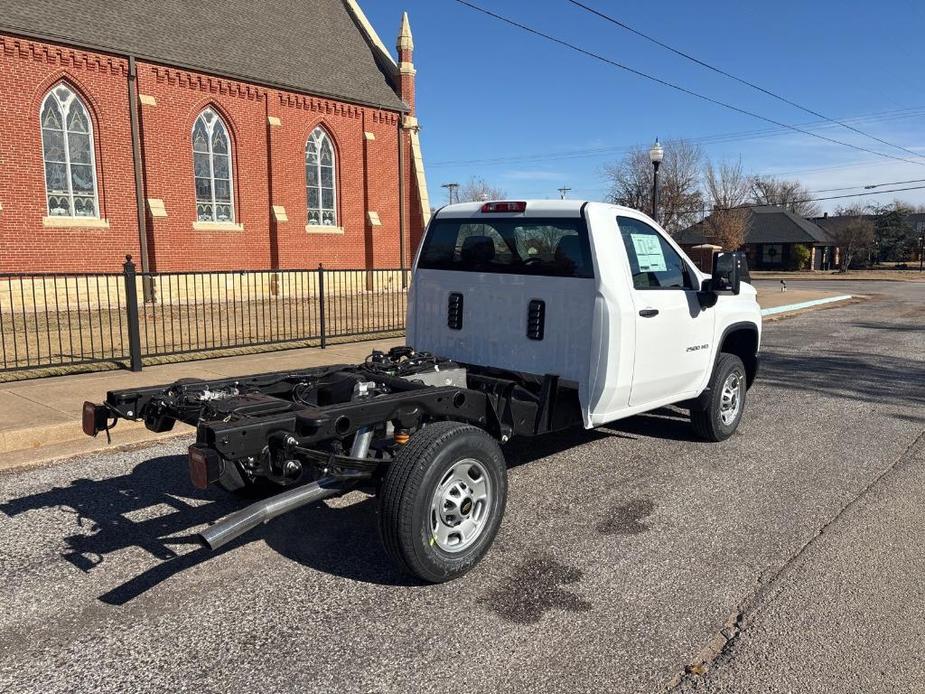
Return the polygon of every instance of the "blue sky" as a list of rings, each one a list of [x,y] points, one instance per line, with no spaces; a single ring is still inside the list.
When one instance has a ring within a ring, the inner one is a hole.
[[[710,158],[740,158],[749,172],[798,178],[812,190],[925,178],[925,3],[834,1],[757,3],[725,0],[704,3],[583,0],[588,4],[671,45],[832,118],[849,119],[855,127],[923,154],[922,165],[884,159],[779,128],[647,81],[501,23],[450,0],[364,0],[364,9],[387,45],[393,48],[402,10],[408,10],[415,43],[418,114],[433,204],[446,202],[442,183],[480,177],[503,188],[510,197],[554,197],[562,184],[572,187],[571,198],[601,199],[607,190],[601,169],[634,144],[681,137],[699,141]],[[482,6],[630,66],[773,119],[900,157],[913,157],[836,126],[820,125],[815,117],[720,76],[653,45],[562,0],[472,0]],[[901,197],[925,205],[925,190],[861,198],[870,202]],[[821,202],[826,211],[845,201]]]

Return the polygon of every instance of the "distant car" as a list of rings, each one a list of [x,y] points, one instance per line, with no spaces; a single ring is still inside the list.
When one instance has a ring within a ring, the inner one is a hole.
[[[671,404],[689,408],[694,431],[705,440],[723,441],[738,428],[758,366],[761,316],[742,253],[716,254],[712,277],[701,273],[671,238],[648,216],[622,206],[565,200],[468,203],[443,207],[432,218],[414,263],[408,307],[408,346],[371,354],[364,364],[315,368],[211,381],[183,381],[168,385],[110,392],[103,405],[84,404],[84,430],[91,435],[110,428],[118,418],[141,419],[154,431],[168,430],[177,419],[197,426],[197,443],[189,449],[192,480],[202,488],[214,482],[234,491],[265,483],[292,488],[237,512],[201,533],[213,549],[267,520],[306,503],[360,488],[379,495],[379,528],[387,552],[402,569],[433,583],[465,574],[488,551],[500,524],[506,501],[506,466],[500,443],[578,426],[592,427]]]

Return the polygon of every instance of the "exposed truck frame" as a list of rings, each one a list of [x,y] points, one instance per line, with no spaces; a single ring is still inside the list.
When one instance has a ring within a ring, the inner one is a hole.
[[[275,516],[315,501],[359,489],[380,496],[379,528],[387,554],[402,568],[427,581],[445,581],[465,573],[487,552],[499,527],[506,500],[506,467],[500,445],[515,437],[531,437],[581,425],[588,427],[671,402],[691,410],[695,432],[715,442],[731,436],[741,419],[746,391],[756,376],[761,324],[753,292],[738,298],[745,260],[739,253],[716,257],[713,277],[702,276],[640,213],[612,206],[580,207],[565,202],[558,208],[537,202],[536,218],[526,214],[527,203],[487,203],[483,206],[458,206],[433,217],[453,226],[432,232],[439,252],[490,264],[495,256],[486,228],[539,228],[532,255],[520,268],[474,266],[477,275],[416,258],[414,297],[409,303],[410,335],[418,342],[445,346],[450,356],[440,356],[408,346],[373,352],[362,364],[329,366],[212,380],[185,379],[168,385],[111,391],[102,404],[84,403],[83,427],[88,436],[110,431],[120,419],[141,421],[153,432],[169,431],[178,420],[197,428],[188,457],[191,480],[200,489],[215,483],[232,492],[278,491],[203,530],[202,541],[214,550]],[[641,315],[640,337],[660,310],[695,345],[674,344],[678,387],[664,388],[664,376],[650,369],[649,400],[633,403],[625,363],[639,347],[627,347],[624,325]],[[630,273],[640,272],[630,251],[646,254],[645,282],[657,281],[671,255],[687,288],[682,294],[634,292]],[[493,320],[503,320],[524,304],[523,342],[499,325],[505,351],[485,360],[478,340],[493,327],[491,322],[479,324],[479,311],[494,310]],[[572,304],[589,301],[599,307],[593,324],[585,322],[586,335],[561,333],[544,342],[547,314],[564,326]],[[626,241],[625,264],[612,262],[624,246],[613,241],[618,226],[610,218],[634,230]],[[517,362],[550,365],[552,373],[511,369]],[[440,239],[465,227],[467,236],[452,247]],[[463,303],[466,284],[485,306]],[[597,357],[580,346],[595,338]],[[501,308],[487,308],[502,287]],[[554,304],[563,293],[575,292],[569,303]],[[554,258],[548,243],[560,234]],[[602,331],[618,329],[620,342]]]

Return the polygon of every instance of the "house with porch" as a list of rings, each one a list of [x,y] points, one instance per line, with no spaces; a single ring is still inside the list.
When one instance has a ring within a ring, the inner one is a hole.
[[[795,246],[804,246],[810,253],[808,267],[799,269],[825,270],[834,269],[839,261],[838,249],[828,233],[820,226],[784,208],[775,206],[756,206],[747,209],[745,241],[742,247],[748,258],[749,268],[766,270],[783,269],[794,269]],[[697,250],[716,244],[716,239],[711,233],[707,218],[681,231],[677,237],[679,243],[695,260],[699,255]]]

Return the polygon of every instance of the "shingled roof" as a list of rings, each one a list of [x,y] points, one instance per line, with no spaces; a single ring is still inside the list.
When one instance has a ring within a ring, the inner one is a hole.
[[[344,0],[198,0],[119,0],[33,0],[6,4],[0,16],[0,31],[123,55],[250,82],[395,110],[408,110],[392,88],[395,66],[383,58]]]
[[[820,217],[815,217],[812,221],[829,232],[834,232],[843,230],[846,226],[859,217],[858,215],[827,215]],[[910,213],[903,216],[903,221],[911,227],[914,233],[919,233],[925,230],[925,213]],[[875,224],[878,219],[878,215],[872,214],[864,214],[859,216]]]
[[[812,222],[784,208],[773,206],[760,206],[747,209],[747,226],[744,243],[809,243],[823,245],[833,245],[832,241],[824,229]],[[698,244],[710,241],[710,237],[705,235],[705,226],[703,220],[680,232],[677,239],[680,244]]]

